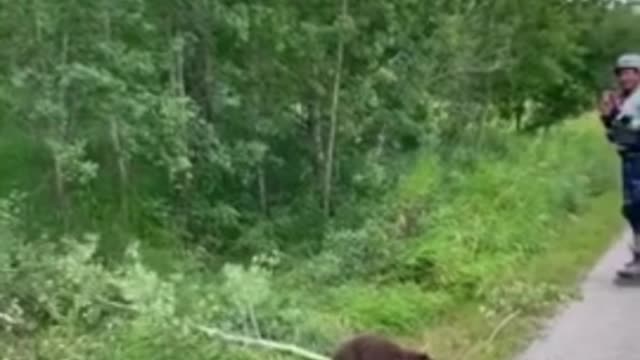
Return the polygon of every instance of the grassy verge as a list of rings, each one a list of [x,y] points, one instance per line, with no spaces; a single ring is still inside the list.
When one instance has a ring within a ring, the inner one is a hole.
[[[495,274],[497,282],[509,283],[520,282],[551,285],[566,289],[574,289],[584,275],[612,243],[623,224],[618,211],[619,203],[618,193],[614,189],[593,199],[583,216],[568,218],[567,226],[562,229],[553,245],[543,254],[520,264],[520,272],[516,274]],[[423,343],[441,358],[487,360],[510,359],[521,350],[536,333],[542,320],[551,315],[559,303],[567,299],[563,298],[532,309],[520,308],[516,316],[509,318],[513,313],[503,313],[492,321],[488,321],[485,315],[479,309],[481,304],[473,302],[459,304],[459,310],[447,316],[437,325],[425,332],[421,338]],[[502,329],[499,333],[493,334],[498,328]],[[488,342],[492,335],[496,336]]]
[[[416,346],[430,349],[437,358],[462,360],[469,359],[492,360],[510,359],[527,344],[539,328],[540,321],[553,314],[559,304],[563,303],[575,294],[581,278],[617,237],[624,223],[619,211],[620,199],[617,177],[618,165],[616,156],[602,137],[599,124],[588,115],[562,127],[558,133],[560,137],[547,138],[537,158],[522,156],[516,161],[507,159],[492,164],[486,161],[482,165],[491,169],[490,174],[506,173],[506,177],[493,182],[494,186],[529,188],[534,195],[530,197],[525,193],[509,198],[511,207],[505,213],[498,198],[509,191],[493,191],[485,186],[491,183],[490,177],[469,175],[475,180],[468,180],[459,195],[465,200],[457,202],[453,196],[456,211],[463,212],[477,202],[487,206],[483,209],[474,209],[477,213],[469,212],[458,221],[450,214],[445,217],[453,225],[443,231],[449,239],[457,232],[463,234],[470,223],[481,233],[479,242],[486,241],[491,247],[489,251],[462,252],[461,256],[478,265],[459,265],[454,261],[456,252],[450,249],[460,245],[450,240],[439,240],[449,246],[439,256],[444,269],[454,273],[455,280],[441,283],[439,290],[459,294],[439,311],[441,315],[436,322],[427,326],[421,336],[408,335],[406,340]],[[552,161],[554,152],[565,159],[557,161],[558,170],[566,174],[560,175],[543,170],[538,175],[542,183],[527,185],[522,179],[511,180],[538,162]],[[411,185],[416,188],[428,183],[420,172],[429,166],[420,166],[411,179],[402,186],[403,191],[409,190],[408,199],[416,195]],[[536,245],[504,249],[499,240],[504,229],[507,233],[505,243],[530,242]],[[581,183],[581,173],[599,183],[600,191],[590,192]],[[460,296],[460,288],[465,274],[472,278],[474,291]],[[418,243],[433,243],[438,233],[432,231]],[[575,166],[595,157],[599,158],[592,166]],[[517,200],[521,200],[532,208],[517,206]],[[557,189],[563,188],[583,188],[574,192]],[[569,138],[577,134],[584,137],[579,140]],[[538,203],[536,195],[543,196],[545,200]],[[563,135],[568,140],[561,145]],[[537,216],[551,214],[551,218]],[[576,150],[576,145],[585,146]],[[451,269],[466,269],[460,272]],[[515,151],[522,155],[525,151]]]

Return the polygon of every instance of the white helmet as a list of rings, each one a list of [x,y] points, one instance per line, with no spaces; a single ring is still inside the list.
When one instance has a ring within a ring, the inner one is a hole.
[[[621,55],[616,61],[615,70],[617,71],[621,69],[630,68],[636,69],[636,70],[640,71],[640,54],[634,53],[629,53]]]

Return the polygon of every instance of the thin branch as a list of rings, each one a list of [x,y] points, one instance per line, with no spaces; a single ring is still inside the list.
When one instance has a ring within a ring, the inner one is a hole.
[[[485,340],[473,346],[465,353],[460,357],[460,360],[465,360],[469,358],[469,356],[477,351],[490,345],[494,342],[499,333],[512,321],[520,314],[520,310],[516,310],[508,315],[503,319],[498,324],[493,330],[489,337]]]
[[[0,313],[0,320],[10,325],[21,325],[22,323],[22,321],[16,319],[9,315],[4,313]]]
[[[127,304],[110,300],[102,297],[97,297],[99,298],[95,298],[95,301],[104,305],[110,306],[118,309],[123,310],[130,312],[137,313],[141,313],[142,311],[134,306],[132,305]]]
[[[229,342],[241,343],[245,345],[256,346],[272,350],[276,350],[298,356],[305,359],[312,360],[331,360],[329,357],[301,348],[295,345],[269,340],[252,338],[234,334],[230,334],[218,329],[197,325],[193,325],[192,327],[210,337],[216,337]]]
[[[426,81],[426,87],[434,86],[437,82],[453,76],[476,75],[484,75],[489,74],[495,72],[504,68],[505,64],[502,62],[498,61],[484,68],[473,67],[465,68],[461,68],[443,71],[431,78]]]
[[[248,313],[253,329],[255,333],[258,338],[262,338],[262,334],[259,327],[255,314],[253,306],[249,306],[248,309]]]
[[[492,333],[485,343],[488,344],[493,343],[493,342],[497,336],[507,325],[519,315],[520,311],[521,310],[516,310],[502,320],[496,327],[493,331]]]

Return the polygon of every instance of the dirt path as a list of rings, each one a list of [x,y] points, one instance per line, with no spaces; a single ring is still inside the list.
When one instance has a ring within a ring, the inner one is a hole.
[[[622,284],[615,282],[615,272],[621,264],[627,261],[629,256],[627,246],[630,233],[626,232],[622,238],[603,256],[582,285],[582,295],[580,299],[568,304],[547,326],[539,338],[517,360],[640,360],[640,282]]]

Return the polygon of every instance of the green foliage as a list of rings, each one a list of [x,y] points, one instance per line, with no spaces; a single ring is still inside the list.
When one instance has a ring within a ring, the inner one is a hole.
[[[530,307],[557,297],[556,290],[537,284],[510,283],[499,288],[488,279],[542,253],[558,238],[559,225],[582,215],[594,196],[610,191],[615,178],[603,166],[612,164],[598,128],[559,122],[591,105],[591,91],[605,82],[601,76],[616,53],[631,48],[638,16],[622,5],[613,8],[607,1],[520,0],[403,2],[338,0],[180,1],[115,0],[81,4],[73,0],[0,1],[0,173],[0,310],[18,323],[2,324],[10,358],[162,359],[175,357],[249,359],[272,355],[223,345],[200,336],[185,324],[195,321],[239,333],[298,342],[322,352],[355,329],[410,334],[431,324],[464,299],[486,303],[488,314],[504,308]]]
[[[391,335],[412,335],[439,322],[462,304],[473,303],[491,321],[511,311],[537,311],[565,297],[567,292],[549,283],[508,279],[500,275],[515,273],[525,260],[539,258],[553,242],[562,241],[558,231],[572,217],[580,217],[595,195],[613,186],[614,176],[602,176],[602,166],[613,165],[598,129],[582,123],[570,123],[538,137],[488,136],[485,141],[502,142],[498,152],[473,153],[470,157],[429,160],[429,155],[419,156],[399,183],[387,202],[380,203],[366,226],[333,230],[318,253],[304,261],[276,251],[261,253],[245,264],[224,262],[216,273],[210,266],[213,258],[195,250],[182,253],[161,275],[144,264],[148,245],[128,246],[123,262],[108,268],[94,261],[97,237],[91,234],[80,239],[22,241],[20,235],[20,197],[8,198],[2,203],[3,234],[14,241],[5,242],[8,256],[1,281],[8,290],[0,298],[1,311],[26,323],[5,329],[11,353],[17,355],[24,332],[30,333],[34,353],[52,358],[81,354],[87,359],[171,358],[188,354],[189,359],[207,358],[216,354],[234,359],[281,358],[276,354],[226,345],[202,336],[188,326],[193,323],[214,326],[229,332],[293,342],[325,354],[341,339],[354,331],[375,331]],[[417,218],[413,236],[397,229],[407,226],[394,215]],[[567,178],[584,180],[563,185]],[[421,190],[421,182],[431,191]],[[594,121],[589,116],[579,121]]]
[[[171,221],[162,224],[182,240],[194,241],[216,252],[239,253],[262,251],[261,244],[244,241],[254,227],[262,227],[267,215],[276,224],[285,222],[304,229],[308,223],[327,223],[321,204],[331,204],[331,213],[349,217],[349,203],[373,198],[394,184],[398,176],[393,164],[411,151],[437,145],[438,150],[462,159],[477,151],[469,134],[484,134],[488,121],[510,129],[510,119],[516,118],[517,127],[547,125],[589,105],[594,73],[611,55],[596,57],[603,43],[627,44],[608,39],[630,28],[635,18],[623,9],[607,10],[605,2],[515,1],[496,0],[481,4],[437,1],[426,6],[414,1],[398,4],[379,1],[349,4],[342,15],[339,4],[316,1],[302,5],[296,1],[251,3],[207,0],[159,5],[141,0],[122,0],[81,6],[69,1],[5,4],[2,45],[1,125],[39,146],[40,157],[28,159],[30,172],[51,178],[30,202],[51,202],[54,193],[58,211],[40,212],[34,221],[87,231],[86,218],[123,216],[116,226],[140,225],[159,214],[139,204],[162,202]],[[335,83],[338,39],[344,39],[344,53],[338,88]],[[336,134],[329,129],[334,95],[338,98]],[[280,239],[298,232],[289,227],[274,230]],[[318,243],[326,234],[323,226],[308,235]],[[278,244],[292,249],[300,246],[294,240]],[[85,204],[106,202],[112,205],[106,214],[104,207]],[[18,32],[12,24],[33,24]],[[140,228],[124,230],[142,235]],[[496,122],[495,109],[503,115]]]

